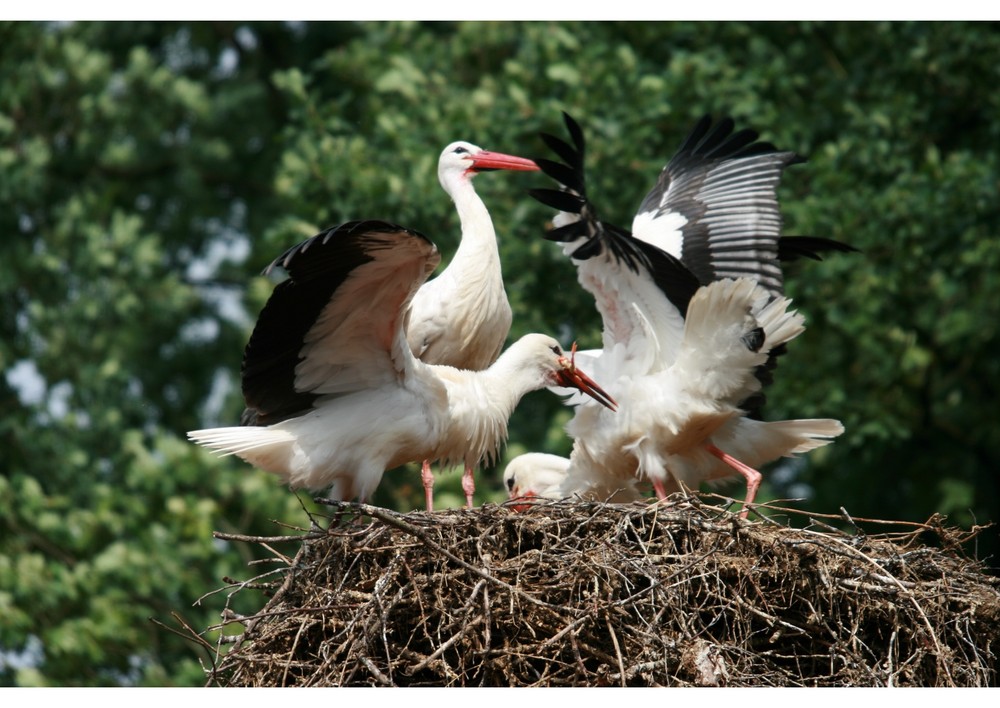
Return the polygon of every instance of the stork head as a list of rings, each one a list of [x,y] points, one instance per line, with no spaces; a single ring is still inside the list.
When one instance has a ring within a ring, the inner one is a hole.
[[[502,153],[488,151],[466,141],[458,141],[450,144],[443,150],[439,159],[438,175],[442,185],[447,191],[449,183],[457,179],[470,178],[483,171],[501,170],[536,171],[540,168],[531,160]]]
[[[509,506],[515,511],[524,511],[531,507],[530,499],[550,499],[557,500],[563,498],[560,488],[568,473],[569,459],[545,453],[526,453],[516,457],[509,462],[504,473],[504,481],[510,500],[525,500],[525,503],[514,503]]]
[[[537,493],[522,482],[515,471],[508,467],[505,473],[504,479],[508,490],[509,499],[519,501],[510,505],[511,509],[518,512],[522,512],[531,508],[531,504],[527,500],[539,497]]]
[[[540,334],[529,334],[521,338],[505,353],[519,359],[524,370],[534,370],[542,386],[554,386],[575,388],[613,411],[617,409],[617,404],[606,391],[575,365],[575,343],[568,358],[556,339],[549,336]]]
[[[572,345],[569,359],[562,353],[558,358],[560,369],[556,376],[556,385],[567,387],[575,387],[587,394],[606,407],[613,411],[617,411],[617,404],[614,399],[596,384],[592,379],[577,368],[575,362],[575,355],[577,348],[576,341]]]

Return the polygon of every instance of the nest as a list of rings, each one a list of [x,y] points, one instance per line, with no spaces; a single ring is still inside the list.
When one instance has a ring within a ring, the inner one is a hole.
[[[808,529],[794,529],[770,519],[751,523],[710,502],[714,497],[690,496],[653,504],[620,505],[571,502],[541,502],[523,514],[492,504],[470,511],[400,514],[369,506],[328,502],[359,517],[294,537],[255,539],[219,534],[220,538],[257,541],[272,551],[278,569],[219,590],[230,594],[261,592],[270,599],[250,618],[227,611],[214,630],[240,631],[212,645],[197,637],[210,652],[208,683],[226,686],[696,686],[996,686],[1000,631],[1000,582],[960,550],[978,532],[946,528],[939,517],[873,536],[861,527],[874,524],[837,516],[847,530],[837,529],[812,516]],[[293,559],[275,550],[279,540],[299,545]]]

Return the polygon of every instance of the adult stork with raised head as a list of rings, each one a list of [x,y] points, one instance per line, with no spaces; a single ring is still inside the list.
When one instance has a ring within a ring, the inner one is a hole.
[[[369,500],[386,470],[412,461],[436,460],[473,466],[494,456],[506,438],[508,418],[524,393],[550,386],[570,386],[612,407],[614,403],[596,383],[578,369],[553,338],[539,334],[524,335],[483,372],[425,363],[412,355],[405,326],[412,297],[440,261],[437,248],[421,233],[383,221],[356,221],[334,227],[285,251],[265,271],[281,266],[290,276],[277,285],[261,313],[243,354],[242,385],[246,406],[240,426],[190,431],[189,439],[224,454],[234,454],[255,466],[276,474],[294,488],[329,489],[332,498]]]
[[[776,186],[785,167],[801,159],[792,152],[780,152],[748,130],[736,132],[728,119],[713,126],[708,118],[700,120],[643,200],[630,232],[599,220],[584,188],[584,135],[574,120],[564,115],[573,145],[549,134],[542,137],[564,163],[536,159],[542,170],[562,184],[562,190],[532,190],[534,197],[561,211],[546,238],[560,242],[577,267],[579,283],[593,294],[603,321],[603,349],[579,355],[611,389],[621,405],[621,416],[611,421],[580,401],[567,430],[575,440],[560,496],[594,496],[594,491],[637,478],[651,484],[660,499],[679,486],[740,474],[747,480],[747,504],[752,502],[761,478],[755,468],[778,457],[797,454],[828,443],[844,430],[838,421],[826,419],[764,423],[756,419],[764,400],[761,391],[787,341],[801,332],[801,317],[787,311],[780,261],[806,256],[818,259],[824,250],[855,250],[830,239],[781,236]],[[701,385],[695,377],[730,379],[728,386]],[[689,304],[698,314],[691,324]]]
[[[512,314],[504,286],[496,234],[489,212],[473,187],[472,180],[479,172],[497,170],[531,171],[539,169],[533,161],[511,155],[485,150],[466,141],[450,143],[441,153],[438,164],[438,181],[455,203],[462,230],[459,246],[448,267],[418,290],[411,303],[407,339],[414,355],[426,363],[478,371],[488,368],[499,356],[511,326]],[[429,461],[424,460],[421,469],[427,511],[433,510],[433,477]],[[468,507],[472,508],[475,486],[472,466],[465,466],[462,483]]]

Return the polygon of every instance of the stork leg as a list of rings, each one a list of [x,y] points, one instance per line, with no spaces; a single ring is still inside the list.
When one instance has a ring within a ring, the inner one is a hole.
[[[475,490],[475,486],[473,474],[473,468],[467,465],[464,470],[462,480],[462,487],[466,497],[467,507],[470,509],[474,507],[473,498]]]
[[[739,472],[744,476],[747,481],[747,492],[743,510],[740,514],[741,518],[747,518],[749,511],[748,505],[752,503],[762,480],[762,476],[760,472],[729,455],[710,443],[706,443],[705,448],[709,452]]]
[[[433,492],[434,478],[430,466],[430,462],[426,460],[422,462],[421,475],[422,482],[425,492],[425,497],[426,509],[429,513],[433,511]]]
[[[652,480],[654,491],[658,499],[662,501],[662,500],[666,499],[667,495],[663,481],[654,477]]]

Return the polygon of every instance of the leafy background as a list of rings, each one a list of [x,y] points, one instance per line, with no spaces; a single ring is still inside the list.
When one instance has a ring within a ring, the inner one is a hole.
[[[305,523],[307,500],[238,461],[216,459],[184,441],[187,429],[235,423],[241,409],[238,374],[242,348],[273,283],[255,274],[281,250],[331,224],[358,218],[385,218],[426,232],[449,258],[460,230],[452,206],[436,182],[439,149],[456,138],[517,155],[544,155],[538,131],[561,132],[561,110],[573,114],[588,134],[591,192],[606,219],[626,225],[657,173],[700,114],[731,115],[779,146],[810,157],[787,172],[781,190],[786,232],[840,238],[865,252],[790,268],[787,289],[810,324],[782,363],[766,409],[769,418],[838,416],[848,430],[835,444],[766,473],[765,498],[801,497],[800,508],[920,522],[936,511],[963,526],[1000,520],[997,323],[1000,319],[1000,34],[996,25],[959,23],[20,23],[0,24],[0,370],[0,685],[198,685],[203,678],[194,648],[149,620],[179,613],[195,628],[218,621],[223,577],[249,578],[255,548],[212,540],[212,530],[271,535]],[[493,172],[475,183],[494,216],[515,321],[511,337],[542,330],[588,347],[599,341],[599,319],[568,262],[540,236],[549,213],[524,195],[539,175]],[[566,453],[565,409],[542,391],[528,397],[512,418],[508,457],[530,449]],[[376,501],[401,510],[420,508],[419,476],[413,467],[387,474]],[[500,465],[479,475],[479,502],[501,500]],[[461,504],[458,471],[441,475],[439,505]],[[997,536],[991,529],[973,550],[996,567]]]

